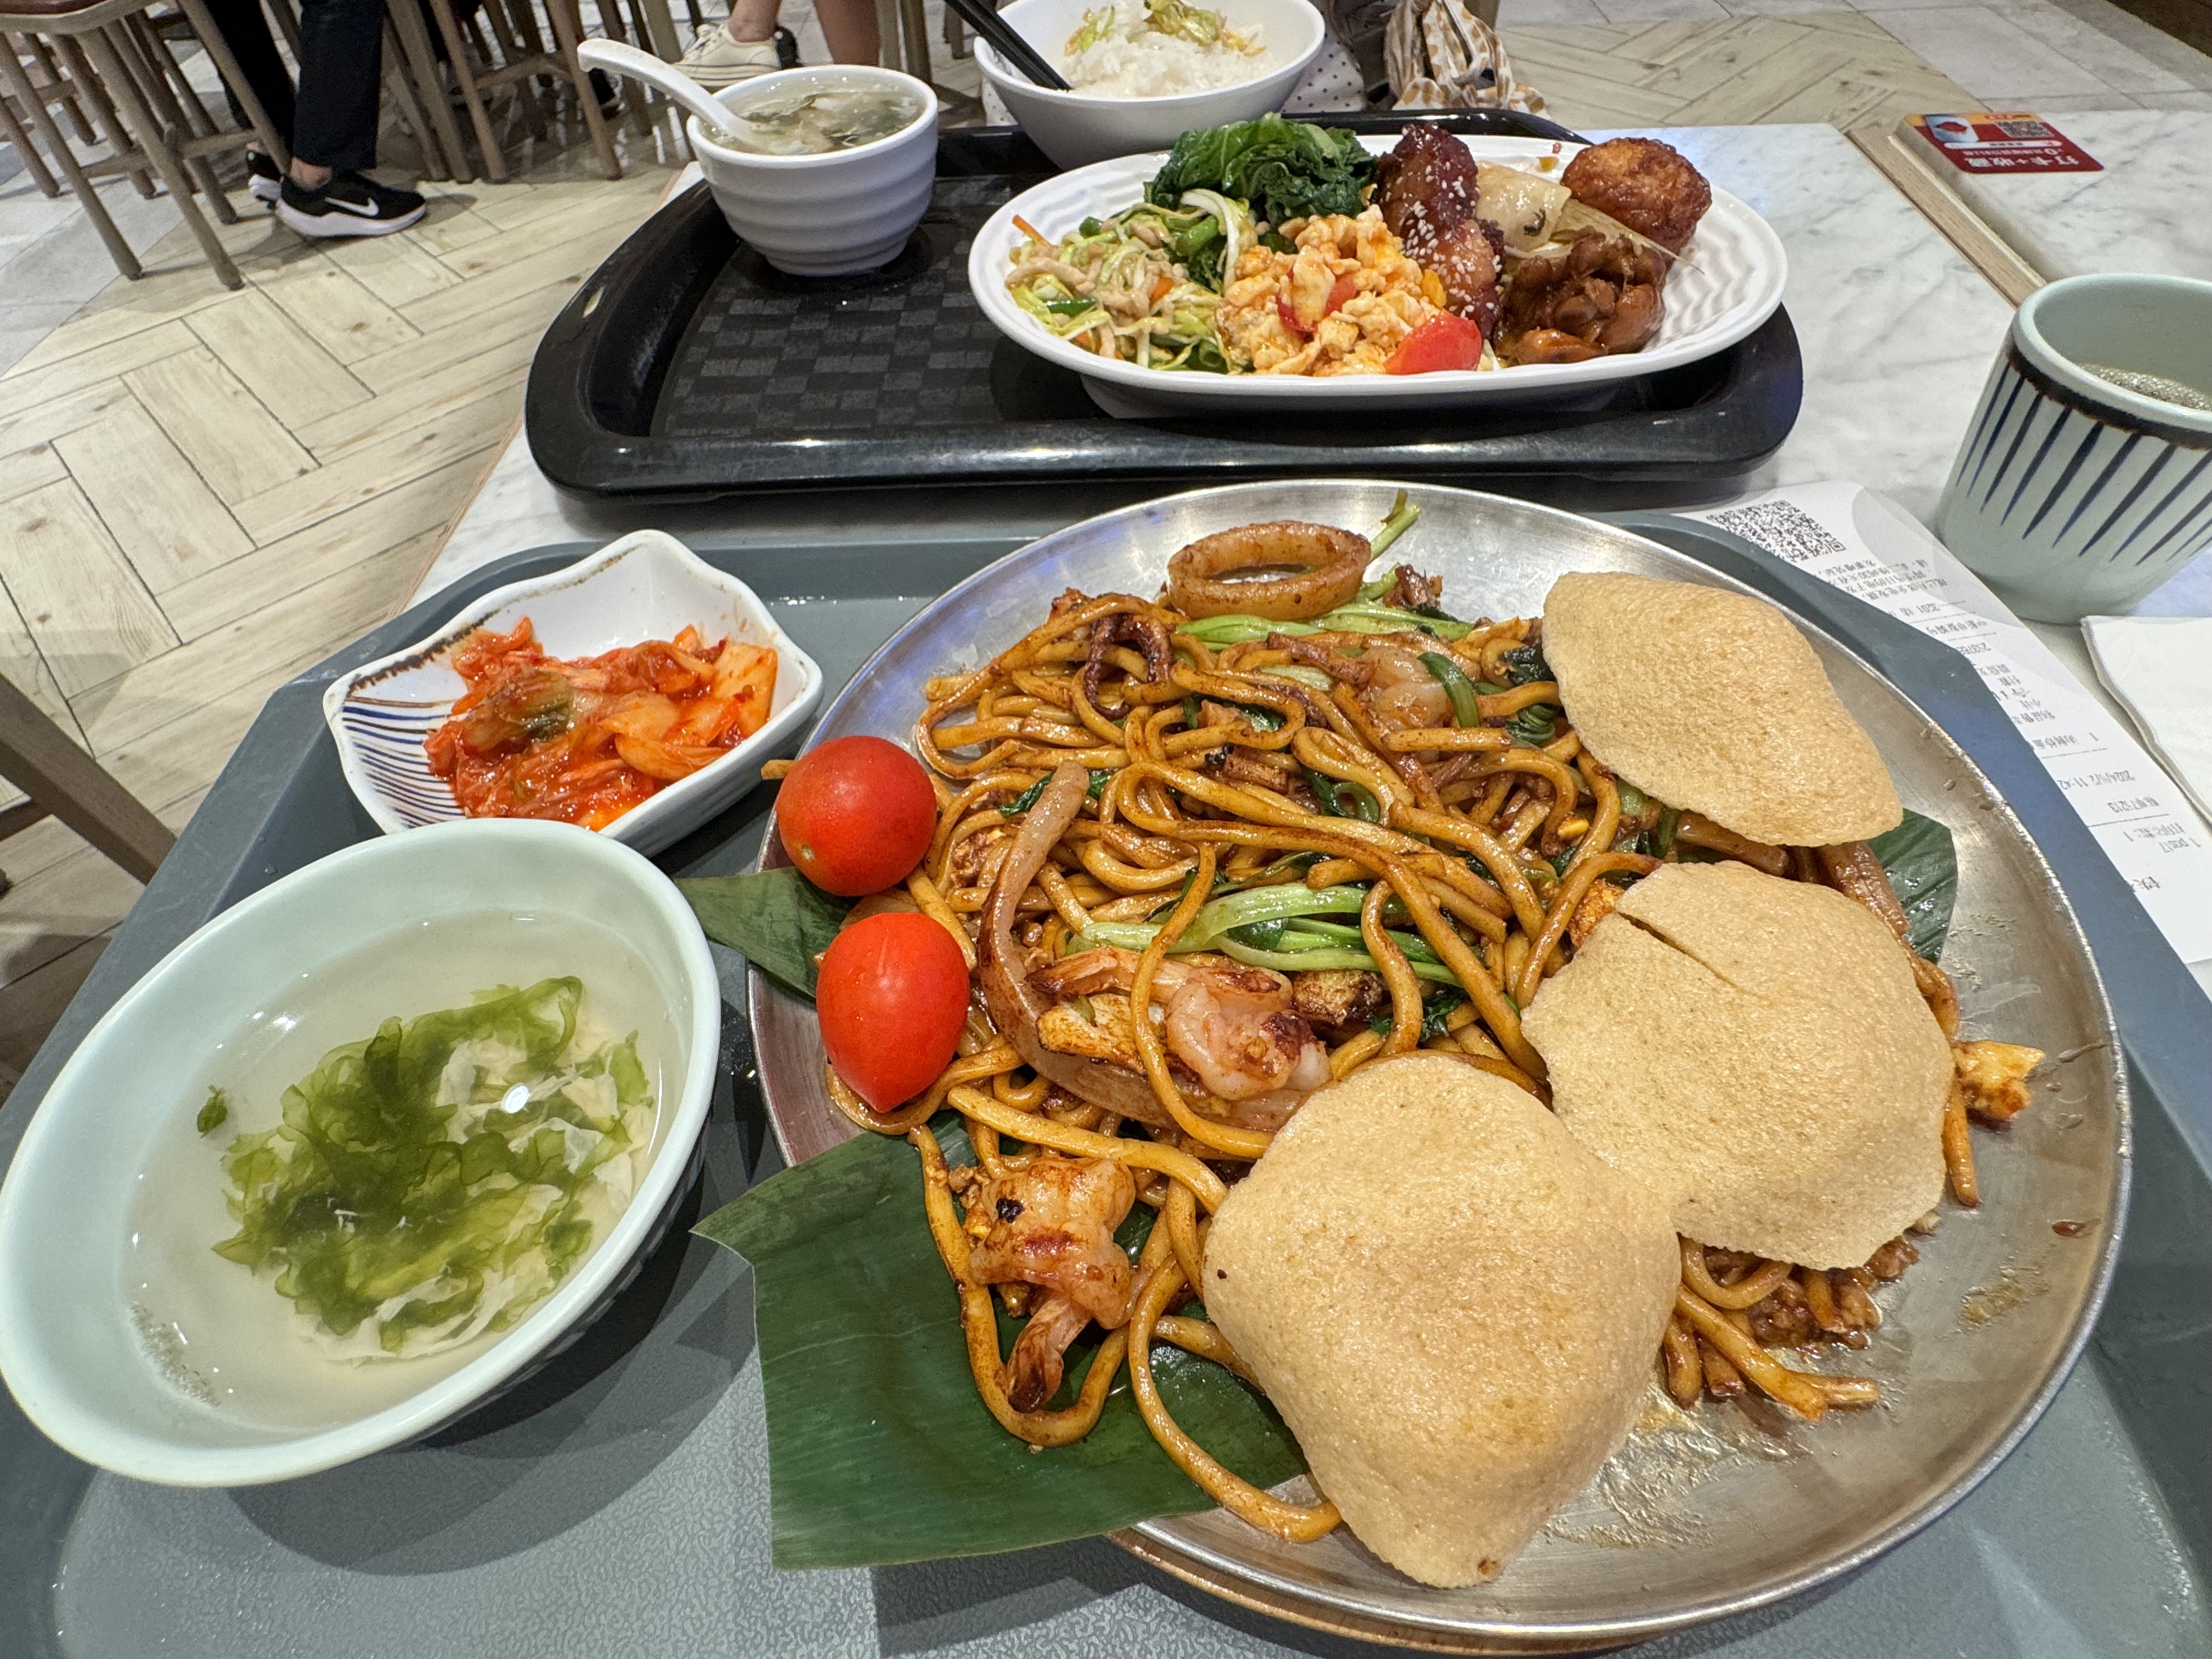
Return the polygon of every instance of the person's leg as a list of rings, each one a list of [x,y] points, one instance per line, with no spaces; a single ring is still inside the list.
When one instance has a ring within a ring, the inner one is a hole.
[[[679,62],[679,67],[708,89],[715,90],[797,64],[796,45],[788,31],[778,27],[779,0],[732,0],[727,20],[697,28],[690,46]]]
[[[334,171],[364,171],[374,165],[380,83],[384,0],[304,0],[301,14],[299,106],[292,136],[292,177],[312,189],[327,184]]]
[[[301,20],[301,81],[289,173],[283,184],[276,210],[283,222],[303,235],[317,238],[379,235],[405,228],[422,219],[427,206],[419,193],[384,185],[365,176],[375,161],[385,0],[304,0]]]
[[[278,136],[289,146],[292,141],[295,111],[294,86],[273,40],[259,0],[204,0],[206,9]],[[241,129],[251,125],[239,101],[226,83],[224,92],[234,116]]]
[[[747,44],[765,41],[771,38],[777,25],[780,8],[779,0],[734,0],[724,26],[732,39]]]
[[[874,0],[817,0],[817,15],[835,61],[848,64],[877,64],[881,51],[878,16]]]

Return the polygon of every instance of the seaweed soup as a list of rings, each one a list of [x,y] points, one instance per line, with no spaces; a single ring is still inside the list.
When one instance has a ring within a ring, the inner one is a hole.
[[[608,1178],[614,1194],[594,1191],[592,1237],[567,1269],[572,1276],[602,1244],[665,1133],[668,1087],[679,1085],[678,1036],[650,969],[611,931],[571,916],[496,911],[438,919],[399,928],[271,991],[261,1009],[215,1042],[142,1159],[129,1212],[120,1291],[149,1364],[185,1399],[260,1428],[287,1431],[334,1426],[394,1406],[484,1354],[505,1333],[489,1328],[432,1353],[388,1358],[370,1341],[338,1342],[278,1291],[273,1276],[217,1255],[214,1247],[240,1231],[228,1207],[224,1158],[236,1137],[277,1127],[285,1090],[306,1080],[331,1050],[374,1036],[383,1021],[470,1006],[479,993],[573,975],[585,988],[567,1054],[578,1055],[635,1034],[635,1054],[654,1104],[647,1132]],[[223,1110],[210,1106],[210,1090],[221,1089]]]

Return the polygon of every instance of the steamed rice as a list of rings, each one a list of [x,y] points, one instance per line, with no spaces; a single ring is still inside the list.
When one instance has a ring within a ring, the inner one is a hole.
[[[1205,46],[1152,29],[1144,0],[1117,0],[1111,33],[1087,48],[1065,56],[1059,67],[1073,88],[1086,93],[1122,97],[1163,97],[1223,88],[1253,80],[1265,71],[1268,59],[1255,27],[1238,32],[1247,48],[1242,51],[1224,39]]]

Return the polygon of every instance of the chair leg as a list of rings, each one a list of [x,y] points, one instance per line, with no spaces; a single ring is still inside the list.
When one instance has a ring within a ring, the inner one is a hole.
[[[441,147],[417,99],[407,70],[407,59],[388,15],[384,28],[382,82],[401,122],[413,137],[422,161],[422,178],[451,179],[452,169],[441,153]]]
[[[25,170],[41,193],[49,198],[58,197],[60,187],[15,115],[11,98],[0,94],[0,137],[4,137],[22,159]],[[0,53],[14,51],[7,37],[0,35]]]
[[[31,700],[8,681],[0,680],[0,770],[43,808],[72,829],[141,882],[149,881],[175,839],[157,817],[88,755],[76,746]]]
[[[240,104],[263,153],[270,157],[281,171],[289,166],[289,158],[288,148],[276,132],[272,122],[201,0],[179,0],[184,15],[216,66],[218,74]],[[284,9],[279,1],[280,17]]]
[[[0,76],[4,76],[36,128],[46,139],[71,190],[83,207],[121,275],[134,280],[143,273],[142,265],[112,221],[62,132],[44,98],[33,91],[27,76],[12,50],[0,49]]]
[[[617,88],[626,115],[635,131],[641,136],[650,136],[658,110],[670,101],[657,94],[646,82],[620,76]],[[629,0],[626,31],[623,19],[624,0],[599,0],[599,7],[604,27],[611,12],[614,18],[615,38],[633,38],[652,51],[651,20],[638,0]]]
[[[581,35],[580,15],[575,0],[546,0],[548,15],[560,46],[560,55],[580,98],[590,139],[609,179],[619,179],[623,174],[587,74],[576,55]]]
[[[143,14],[124,15],[110,26],[110,42],[132,78],[143,103],[162,129],[165,142],[179,155],[180,165],[215,209],[219,222],[235,224],[238,217],[208,156],[186,155],[182,142],[213,131],[198,103],[197,93],[186,83],[190,106],[179,101],[161,66],[172,62],[145,24]]]
[[[907,61],[907,72],[927,82],[933,79],[925,10],[922,0],[900,0],[899,9],[902,49]]]
[[[483,153],[485,175],[494,183],[505,183],[510,175],[474,77],[467,64],[467,44],[447,0],[429,0],[433,15],[447,48],[450,69],[460,90]],[[402,9],[412,0],[398,0]]]
[[[58,66],[52,51],[40,36],[34,34],[24,37],[50,86],[67,87],[67,79]],[[73,93],[64,90],[61,100],[80,139],[89,145],[103,142],[89,122]]]
[[[111,77],[111,88],[126,121],[137,135],[140,146],[149,157],[216,274],[226,287],[234,289],[243,288],[243,277],[192,197],[191,187],[173,153],[137,95],[104,29],[95,29],[84,35],[85,46],[105,78]]]
[[[482,14],[497,40],[503,64],[511,65],[545,54],[535,37],[534,20],[526,4],[518,5],[511,14],[501,0],[483,0]],[[549,136],[548,115],[534,75],[523,75],[511,84],[532,139],[542,144]]]
[[[136,147],[131,135],[125,131],[105,88],[73,37],[58,35],[53,43],[57,61],[67,66],[69,82],[75,95],[91,106],[93,115],[112,153],[118,157],[131,154]],[[143,198],[152,198],[156,193],[156,184],[149,168],[142,165],[128,169],[128,176]]]
[[[435,57],[420,5],[414,0],[400,0],[400,3],[386,5],[387,20],[400,42],[409,72],[421,94],[423,106],[444,153],[447,176],[456,183],[468,183],[473,177],[463,137],[439,77]]]
[[[296,0],[266,0],[265,9],[273,15],[295,64],[299,62],[301,49]]]
[[[662,59],[672,61],[680,57],[682,50],[666,0],[644,0],[639,8],[641,17],[641,43]],[[696,0],[691,0],[690,13],[695,28],[701,26],[699,11]]]

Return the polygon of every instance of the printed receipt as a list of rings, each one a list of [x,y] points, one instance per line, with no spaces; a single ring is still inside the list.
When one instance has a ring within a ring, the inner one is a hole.
[[[1829,483],[1771,490],[1721,508],[1684,514],[1729,530],[1960,651],[1972,664],[2185,963],[2212,960],[2212,834],[2184,795],[2118,719],[2087,693],[2039,640],[1918,523],[1891,502],[1852,483]]]

